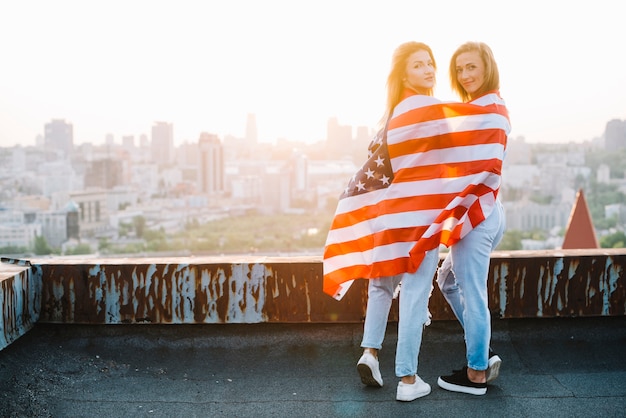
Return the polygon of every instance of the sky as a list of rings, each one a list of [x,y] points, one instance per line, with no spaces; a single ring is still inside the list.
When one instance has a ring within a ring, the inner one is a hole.
[[[483,41],[492,48],[500,70],[502,95],[509,109],[513,137],[524,137],[528,143],[554,143],[583,142],[603,135],[607,121],[626,118],[626,32],[619,0],[434,1],[290,0],[121,0],[32,0],[0,1],[0,146],[35,145],[36,135],[43,135],[44,125],[53,119],[64,119],[74,126],[74,143],[103,143],[108,133],[120,144],[122,135],[149,135],[155,121],[172,122],[175,143],[196,142],[201,132],[244,137],[247,114],[255,113],[259,140],[271,142],[280,139],[314,142],[325,139],[328,119],[335,116],[342,125],[375,127],[384,109],[385,84],[393,50],[405,41],[421,41],[432,47],[438,66],[435,96],[444,100],[457,100],[450,90],[447,69],[453,50],[466,41]]]

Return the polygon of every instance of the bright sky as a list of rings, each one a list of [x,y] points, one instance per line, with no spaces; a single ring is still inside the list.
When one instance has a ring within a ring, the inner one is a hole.
[[[259,139],[268,142],[281,138],[310,141],[325,140],[327,120],[333,116],[346,125],[374,127],[383,112],[386,77],[394,47],[411,39],[431,45],[439,66],[436,96],[445,100],[457,99],[450,93],[447,69],[449,58],[457,46],[468,40],[484,41],[492,47],[501,71],[501,94],[508,103],[514,136],[524,136],[529,143],[579,142],[601,136],[609,119],[626,119],[626,32],[621,0],[434,1],[398,0],[373,1],[353,0],[282,1],[278,0],[107,0],[3,1],[0,7],[0,146],[32,145],[50,119],[64,119],[74,125],[74,143],[102,143],[109,132],[119,144],[122,135],[149,135],[154,121],[173,122],[175,142],[196,141],[201,131],[244,137],[247,113],[256,113]]]

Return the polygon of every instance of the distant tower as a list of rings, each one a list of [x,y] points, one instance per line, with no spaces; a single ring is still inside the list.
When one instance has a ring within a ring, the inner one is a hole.
[[[365,126],[358,126],[356,129],[356,135],[355,139],[359,144],[363,144],[367,147],[372,138],[372,133],[369,127]]]
[[[135,140],[134,135],[125,135],[123,136],[122,137],[122,144],[124,148],[129,149],[133,149],[135,146]]]
[[[80,239],[80,230],[79,225],[80,209],[78,205],[73,201],[69,201],[64,210],[67,214],[66,233],[67,238],[72,238],[78,240]]]
[[[608,151],[614,151],[626,148],[626,122],[618,119],[613,119],[606,124],[605,133],[605,149]]]
[[[327,136],[326,140],[330,143],[337,139],[339,129],[340,125],[339,126],[338,118],[334,117],[332,117],[328,119],[327,126]]]
[[[45,125],[44,138],[44,146],[49,149],[59,150],[63,151],[66,155],[70,155],[73,149],[73,125],[65,122],[63,119],[54,119]]]
[[[102,159],[96,159],[90,162],[86,168],[85,172],[84,181],[85,187],[103,188],[108,190],[112,189],[116,186],[123,184],[123,163],[120,159],[114,158],[104,158]]]
[[[249,113],[247,117],[246,130],[246,134],[245,138],[246,142],[251,143],[256,143],[258,140],[257,126],[256,122],[256,118],[255,114]]]
[[[173,132],[173,126],[171,123],[163,122],[155,122],[152,128],[151,149],[152,162],[159,164],[170,164],[173,160],[174,149]]]
[[[217,135],[204,132],[201,134],[198,142],[199,146],[199,159],[198,172],[199,178],[198,185],[201,193],[212,195],[220,193],[224,191],[224,170],[223,147]]]
[[[352,144],[352,126],[348,125],[340,125],[336,116],[328,119],[327,128],[327,144],[332,151],[337,155],[350,153]]]
[[[291,166],[292,186],[295,191],[306,191],[308,188],[308,163],[307,156],[299,152],[295,151],[291,157]]]

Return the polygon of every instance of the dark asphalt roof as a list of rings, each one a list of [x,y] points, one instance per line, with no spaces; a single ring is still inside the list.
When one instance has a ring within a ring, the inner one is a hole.
[[[34,329],[0,352],[0,417],[263,417],[267,416],[340,417],[434,416],[503,417],[626,417],[626,316],[612,317],[529,319],[494,319],[492,346],[503,359],[500,377],[490,386],[485,397],[448,392],[437,387],[437,376],[464,365],[464,345],[460,327],[453,321],[436,321],[426,329],[419,361],[419,375],[433,387],[432,394],[409,403],[395,401],[397,379],[393,374],[397,323],[390,322],[384,347],[380,354],[384,386],[378,390],[361,385],[355,366],[360,354],[361,324],[272,324],[174,325],[69,325],[37,324]]]

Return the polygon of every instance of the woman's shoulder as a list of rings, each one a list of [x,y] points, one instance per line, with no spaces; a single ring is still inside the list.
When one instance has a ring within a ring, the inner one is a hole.
[[[432,96],[415,94],[404,98],[396,107],[394,113],[403,113],[407,111],[419,108],[431,106],[443,103],[442,101]]]
[[[495,104],[505,105],[505,102],[500,95],[499,90],[493,90],[488,92],[476,98],[469,102],[469,103],[478,105]]]

